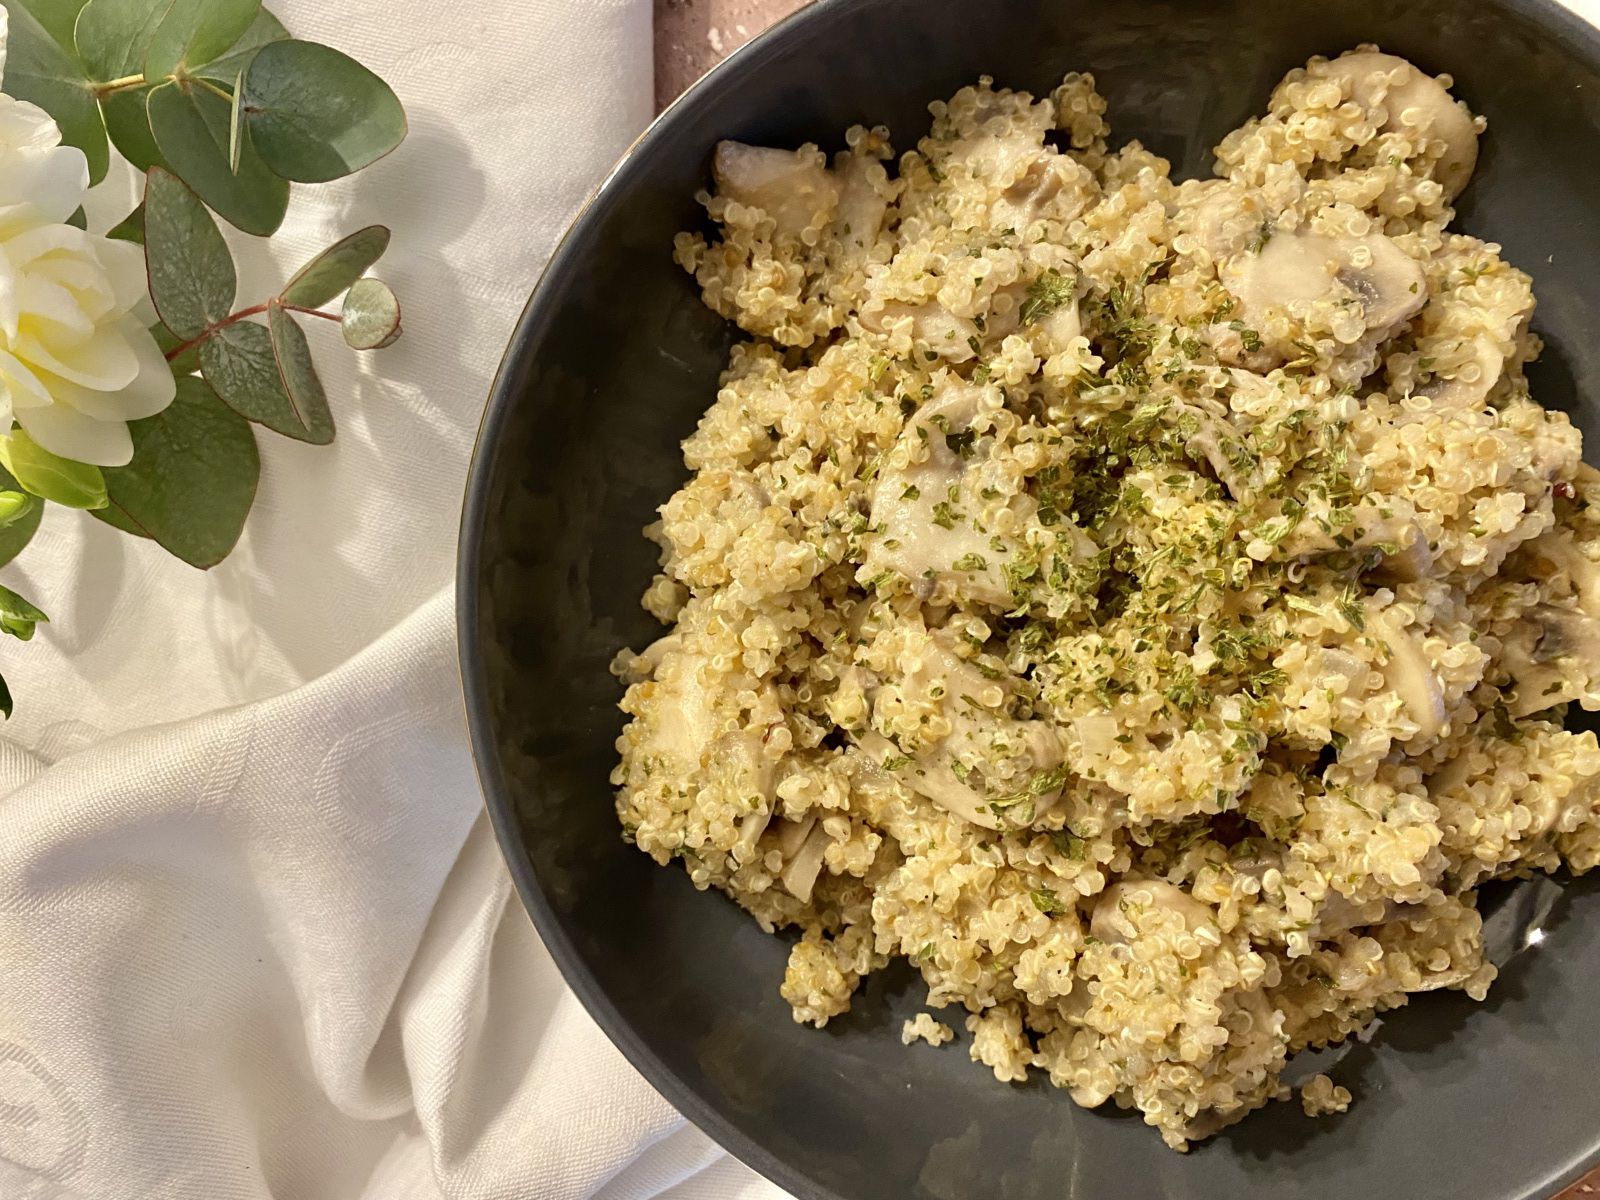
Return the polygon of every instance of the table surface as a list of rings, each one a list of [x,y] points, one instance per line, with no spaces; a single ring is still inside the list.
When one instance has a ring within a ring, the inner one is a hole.
[[[808,0],[654,0],[656,95],[658,109],[667,104],[717,62],[777,20],[803,6]],[[1585,1197],[1600,1197],[1600,1170],[1596,1171],[1552,1200],[1578,1200]]]

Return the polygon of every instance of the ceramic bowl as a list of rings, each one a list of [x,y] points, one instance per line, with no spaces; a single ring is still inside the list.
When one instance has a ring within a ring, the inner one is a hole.
[[[1537,950],[1515,957],[1483,1005],[1456,994],[1420,996],[1332,1069],[1357,1098],[1348,1115],[1308,1121],[1294,1104],[1275,1104],[1185,1155],[1169,1152],[1135,1114],[1083,1110],[1042,1081],[1002,1086],[957,1047],[901,1046],[900,1021],[917,1011],[923,992],[907,969],[873,975],[850,1013],[820,1032],[794,1023],[778,992],[788,949],[719,894],[696,892],[681,869],[661,869],[621,840],[608,779],[621,720],[609,662],[621,646],[642,647],[660,632],[637,603],[658,562],[641,529],[685,477],[678,446],[711,401],[735,330],[707,310],[671,256],[673,234],[704,221],[694,201],[717,139],[835,148],[851,123],[888,124],[902,150],[928,129],[927,104],[984,75],[1039,94],[1072,69],[1095,73],[1118,140],[1137,137],[1184,175],[1209,173],[1214,143],[1263,106],[1275,82],[1309,57],[1371,42],[1457,80],[1457,93],[1490,121],[1479,168],[1459,207],[1458,228],[1503,245],[1506,259],[1534,274],[1545,357],[1529,374],[1538,400],[1571,412],[1600,452],[1600,34],[1547,0],[1117,0],[821,0],[740,50],[666,112],[609,176],[556,252],[512,340],[484,419],[465,508],[459,574],[461,654],[475,752],[486,799],[521,897],[570,984],[602,1027],[661,1093],[727,1148],[804,1200],[1027,1200],[1272,1197],[1280,1200],[1543,1200],[1600,1158],[1600,892],[1579,882],[1547,914],[1540,899],[1494,897],[1501,906],[1532,903],[1545,935]]]

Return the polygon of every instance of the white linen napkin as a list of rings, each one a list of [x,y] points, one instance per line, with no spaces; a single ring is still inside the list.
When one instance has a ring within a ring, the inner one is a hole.
[[[403,299],[406,335],[396,347],[362,360],[311,329],[340,427],[335,446],[315,449],[264,434],[261,494],[243,544],[222,567],[203,575],[86,517],[54,510],[28,553],[0,576],[53,615],[33,644],[0,646],[19,709],[0,741],[0,1195],[10,1200],[539,1200],[781,1196],[686,1124],[623,1060],[567,992],[515,898],[483,816],[463,734],[449,589],[465,467],[491,376],[539,267],[586,193],[651,116],[649,0],[399,0],[386,4],[289,0],[273,5],[295,34],[343,47],[392,82],[411,114],[411,137],[391,159],[338,186],[301,189],[273,252],[240,237],[242,299],[253,302],[321,247],[369,222],[392,225],[395,244],[378,270]]]

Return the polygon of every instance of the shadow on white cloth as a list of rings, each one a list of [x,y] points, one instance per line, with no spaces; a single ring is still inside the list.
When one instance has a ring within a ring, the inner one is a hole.
[[[0,1188],[5,1200],[630,1200],[651,1196],[737,1200],[781,1196],[686,1124],[623,1060],[567,992],[518,904],[484,818],[465,744],[449,587],[465,466],[491,375],[537,271],[585,194],[648,119],[651,92],[648,0],[404,0],[388,5],[291,0],[274,6],[295,34],[345,47],[391,81],[409,108],[414,133],[393,158],[338,186],[302,189],[273,249],[240,237],[242,303],[258,299],[324,244],[369,222],[392,224],[395,245],[378,270],[402,295],[407,337],[380,356],[361,360],[311,331],[340,428],[334,448],[310,448],[264,434],[261,500],[236,556],[204,575],[83,517],[54,511],[30,552],[4,574],[55,617],[33,644],[5,651],[19,710],[0,742]]]

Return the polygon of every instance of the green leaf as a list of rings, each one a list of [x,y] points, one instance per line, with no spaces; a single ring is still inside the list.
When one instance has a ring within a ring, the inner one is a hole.
[[[39,497],[67,507],[93,509],[104,507],[107,502],[106,484],[99,468],[61,458],[40,447],[21,428],[16,428],[6,437],[0,438],[0,462],[23,489]]]
[[[0,712],[6,720],[10,720],[14,710],[14,702],[9,688],[4,678],[0,675]]]
[[[261,0],[168,0],[166,12],[150,42],[143,71],[150,79],[163,79],[190,67],[206,64],[227,52],[251,27],[261,9]]]
[[[7,527],[28,514],[38,503],[38,499],[27,493],[15,490],[0,490],[0,529]]]
[[[168,359],[168,365],[175,377],[180,377],[192,374],[200,369],[199,353],[202,342],[194,342],[177,357]],[[162,324],[158,322],[156,326],[152,327],[151,332],[164,355],[170,355],[186,343],[189,339],[180,339]]]
[[[66,223],[71,226],[83,231],[87,231],[87,215],[82,205],[67,218]]]
[[[158,147],[174,173],[186,182],[217,214],[246,233],[268,237],[280,226],[288,204],[289,184],[269,171],[251,145],[247,128],[237,173],[231,167],[228,155],[230,103],[200,88],[168,83],[151,90],[147,102],[150,123]]]
[[[279,20],[263,8],[258,13],[252,25],[239,40],[224,56],[194,69],[192,73],[218,83],[231,84],[246,67],[260,48],[273,42],[285,40],[290,36]]]
[[[1,495],[8,497],[22,495],[26,496],[26,506],[18,510],[15,501],[6,499],[6,507],[12,510],[0,529],[0,566],[13,561],[28,545],[36,533],[42,521],[44,506],[41,501],[17,490],[20,486],[8,472],[0,469],[0,484],[5,490]]]
[[[112,239],[123,240],[143,245],[145,239],[144,224],[144,205],[142,201],[130,213],[107,232],[106,237]]]
[[[323,387],[314,367],[305,333],[294,318],[280,305],[269,305],[269,328],[279,371],[286,391],[298,419],[306,431],[304,439],[320,445],[331,442],[335,436],[334,422]]]
[[[317,255],[289,280],[280,297],[285,303],[308,308],[318,308],[348,290],[384,253],[390,242],[390,229],[376,224],[353,233]]]
[[[312,406],[301,409],[286,383],[279,350],[267,326],[242,321],[226,327],[202,344],[200,358],[205,379],[233,411],[278,433],[314,444],[326,444],[334,438],[334,426],[319,384],[312,396]]]
[[[345,299],[341,323],[344,338],[351,347],[358,350],[380,349],[392,344],[401,335],[401,313],[397,298],[388,286],[375,278],[368,277],[360,280],[351,288]]]
[[[81,62],[91,78],[102,83],[143,74],[146,49],[172,0],[88,0],[77,20],[73,39]],[[100,96],[100,102],[106,127],[117,150],[141,172],[162,161],[150,130],[146,108],[147,86]]]
[[[136,169],[142,172],[166,163],[150,128],[147,106],[149,87],[141,87],[101,97],[101,109],[107,130],[118,152]]]
[[[170,172],[157,167],[148,173],[144,206],[146,258],[152,300],[166,327],[182,339],[192,339],[231,314],[237,287],[237,277],[232,255],[214,220],[194,192]]]
[[[0,586],[0,631],[24,641],[32,640],[37,623],[49,621],[48,616],[35,606],[11,589]]]
[[[109,165],[109,149],[100,111],[71,46],[70,21],[77,18],[79,5],[73,0],[0,0],[9,17],[8,48],[4,77],[5,91],[14,97],[34,103],[49,113],[61,129],[63,141],[82,150],[87,160],[91,185],[103,180]]]
[[[243,142],[243,132],[241,98],[243,74],[236,77],[231,93],[232,99],[230,104],[228,153],[230,170],[237,176],[240,166]]]
[[[223,560],[236,545],[256,494],[260,464],[254,437],[248,423],[223,404],[202,379],[189,376],[179,380],[174,404],[156,416],[129,423],[135,451],[130,465],[105,471],[111,506],[101,518],[121,528],[129,528],[150,538],[187,563],[205,570]]]
[[[69,52],[73,47],[75,23],[85,5],[85,0],[21,0],[22,5],[32,13],[51,38]]]
[[[265,46],[251,62],[244,76],[244,115],[256,148],[267,166],[283,178],[300,182],[325,182],[358,171],[392,151],[406,135],[406,116],[398,99],[385,82],[357,61],[330,47],[292,39]]]
[[[75,20],[70,41],[90,79],[102,83],[142,74],[148,45],[172,0],[87,0]]]

